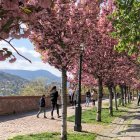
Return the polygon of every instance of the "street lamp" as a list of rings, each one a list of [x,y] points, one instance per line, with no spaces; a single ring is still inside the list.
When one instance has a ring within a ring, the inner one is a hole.
[[[81,103],[81,81],[82,67],[82,60],[84,48],[84,44],[82,43],[80,46],[80,53],[79,66],[78,81],[78,90],[77,94],[76,98],[77,96],[76,100],[75,115],[75,122],[74,131],[82,132],[80,131],[82,130],[81,121],[82,110]]]

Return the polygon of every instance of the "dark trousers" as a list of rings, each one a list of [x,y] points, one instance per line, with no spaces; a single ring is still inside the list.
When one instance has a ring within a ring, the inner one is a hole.
[[[71,105],[71,96],[69,94],[69,102]]]
[[[139,107],[140,99],[140,95],[138,98],[138,103],[137,103]]]
[[[59,115],[59,104],[58,106],[57,102],[52,102],[52,106],[51,115],[53,118],[53,113],[55,108],[56,108],[58,117]]]
[[[44,117],[46,117],[46,108],[44,107],[40,107],[39,109],[39,113],[38,111],[37,115],[39,118],[39,114],[43,112],[44,112]]]
[[[77,103],[75,99],[72,104],[73,107],[76,106],[76,102]]]
[[[93,104],[94,106],[95,104],[95,100],[92,100]]]
[[[73,101],[73,94],[71,97],[69,94],[69,102],[73,107],[74,102]]]

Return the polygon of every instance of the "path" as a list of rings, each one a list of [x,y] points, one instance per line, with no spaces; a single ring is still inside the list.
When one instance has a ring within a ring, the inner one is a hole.
[[[140,107],[137,107],[136,102],[137,101],[135,101],[133,106],[131,107],[130,108],[130,109],[127,115],[119,118],[115,119],[108,130],[104,130],[103,132],[99,133],[98,134],[97,140],[140,140]]]
[[[51,120],[50,118],[51,118],[50,114],[50,110],[47,110],[47,117],[49,118],[45,119],[43,118],[43,114],[40,115],[40,118],[36,118],[36,113],[38,112],[31,112],[22,114],[6,116],[4,117],[0,117],[0,140],[7,140],[7,138],[12,137],[18,135],[29,134],[33,133],[48,132],[60,132],[61,126],[61,119],[56,118],[55,120]],[[98,133],[102,130],[104,128],[99,125],[86,124],[82,124],[82,130],[85,131]],[[68,107],[68,116],[70,116],[74,115],[75,111],[72,107]],[[73,131],[74,125],[74,123],[70,122],[68,122],[68,131]],[[89,108],[83,106],[83,110],[89,109],[91,107],[87,107]],[[56,112],[53,114],[56,115]],[[55,115],[54,117],[56,117]]]

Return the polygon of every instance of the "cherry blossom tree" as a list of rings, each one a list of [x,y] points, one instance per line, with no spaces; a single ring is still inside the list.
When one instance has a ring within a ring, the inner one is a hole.
[[[105,59],[104,58],[104,54],[105,48],[102,47],[101,41],[101,37],[102,37],[99,31],[98,25],[99,26],[101,22],[96,22],[95,24],[89,24],[92,23],[94,22],[92,20],[98,19],[96,18],[90,18],[89,22],[88,20],[90,31],[90,33],[87,39],[87,35],[85,41],[84,39],[84,43],[86,47],[85,51],[83,55],[83,70],[85,74],[91,75],[95,78],[97,79],[99,88],[98,99],[97,120],[100,121],[101,121],[101,113],[102,99],[103,81],[102,71],[103,65],[106,66],[103,63]],[[94,25],[97,28],[93,28]],[[86,77],[85,75],[83,78]],[[85,81],[87,80],[82,80]],[[85,37],[83,38],[85,39]],[[75,65],[77,65],[76,63]]]
[[[50,11],[46,11],[46,14],[42,13],[40,21],[33,29],[32,34],[29,38],[34,42],[36,51],[40,52],[42,56],[42,58],[45,63],[47,62],[59,69],[62,73],[62,95],[61,93],[62,101],[62,119],[61,134],[61,138],[62,140],[66,140],[67,138],[67,121],[66,123],[67,115],[67,99],[66,94],[67,84],[66,86],[67,81],[67,77],[66,73],[70,66],[71,66],[73,59],[74,61],[74,56],[77,50],[76,49],[77,46],[75,46],[76,43],[74,39],[70,38],[72,34],[71,33],[69,25],[70,11],[70,5],[69,3],[65,4],[66,3],[57,2],[54,6],[55,8]]]
[[[112,22],[108,19],[109,13],[110,15],[113,10],[114,6],[111,0],[103,3],[103,6],[100,14],[98,19],[97,30],[94,30],[94,33],[96,33],[96,36],[92,31],[91,29],[91,33],[90,40],[92,40],[88,42],[89,47],[85,51],[83,68],[84,72],[88,74],[93,75],[94,78],[98,79],[98,85],[99,89],[98,94],[98,100],[97,117],[97,121],[101,121],[101,117],[102,99],[102,94],[103,84],[109,87],[108,88],[110,93],[109,99],[110,103],[109,110],[111,117],[113,114],[113,102],[112,104],[113,94],[112,89],[116,84],[117,83],[120,85],[126,84],[131,74],[133,77],[135,73],[133,71],[133,76],[131,72],[132,70],[134,65],[129,66],[132,60],[130,57],[128,60],[128,56],[125,54],[120,54],[116,52],[115,53],[114,47],[117,43],[117,41],[111,37],[111,33],[114,29],[113,30]],[[127,70],[130,69],[130,73],[128,70],[129,75],[124,75],[124,63]],[[122,103],[124,97],[122,93]],[[119,68],[120,69],[122,70],[120,72]],[[122,57],[121,58],[121,59],[118,58]],[[87,83],[88,85],[88,80]]]
[[[71,2],[57,1],[52,9],[49,10],[44,12],[40,16],[39,22],[34,27],[30,26],[33,28],[32,33],[30,36],[30,38],[35,45],[36,46],[35,48],[42,56],[43,61],[49,63],[57,68],[61,71],[62,71],[62,124],[61,139],[63,140],[67,139],[67,125],[66,121],[67,115],[67,106],[66,89],[67,77],[66,73],[67,71],[71,71],[72,68],[74,63],[78,63],[78,60],[80,52],[80,44],[83,43],[87,43],[89,39],[87,36],[91,35],[90,32],[91,25],[95,25],[96,19],[95,19],[93,23],[90,23],[90,18],[92,17],[96,18],[98,13],[97,9],[99,9],[98,6],[95,1],[89,1],[84,4],[77,6],[73,3]]]

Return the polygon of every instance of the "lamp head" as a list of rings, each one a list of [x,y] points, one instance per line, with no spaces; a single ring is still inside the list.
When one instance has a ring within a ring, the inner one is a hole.
[[[84,47],[84,43],[81,43],[80,47],[81,51],[84,51],[85,45]]]

